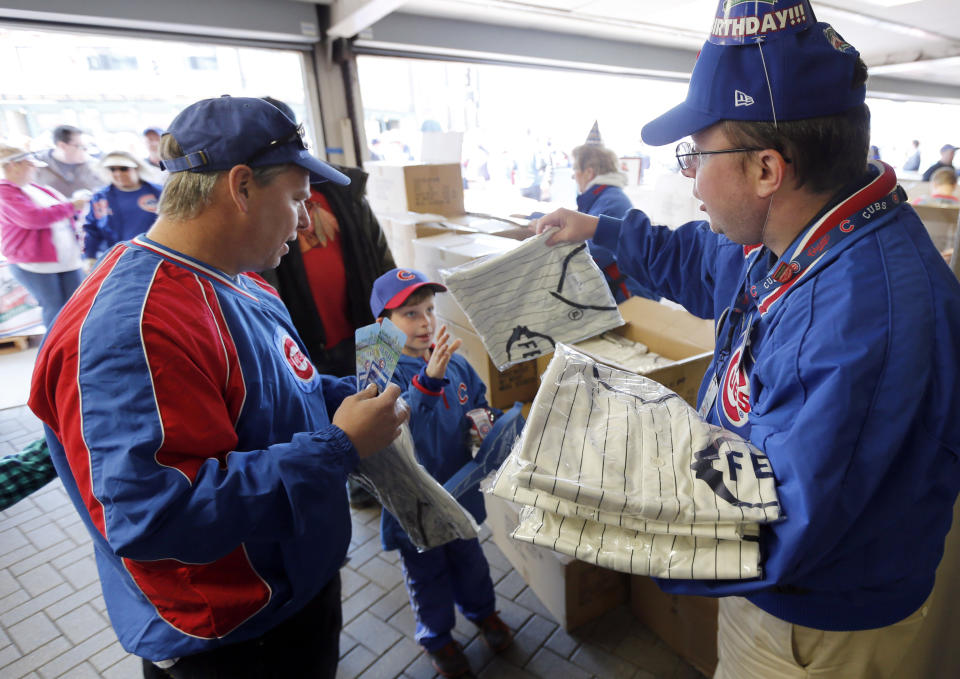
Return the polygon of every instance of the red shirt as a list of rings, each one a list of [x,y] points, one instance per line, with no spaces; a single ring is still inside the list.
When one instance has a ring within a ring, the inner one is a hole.
[[[354,329],[348,320],[347,280],[343,259],[339,226],[327,200],[319,192],[312,190],[307,206],[311,221],[311,227],[298,233],[298,241],[311,294],[324,328],[326,337],[325,348],[331,348],[353,334]],[[328,239],[324,245],[317,233],[318,228]]]

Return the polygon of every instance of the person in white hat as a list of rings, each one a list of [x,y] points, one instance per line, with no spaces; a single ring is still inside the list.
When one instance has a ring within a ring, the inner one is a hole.
[[[88,201],[83,198],[68,200],[56,190],[36,183],[37,167],[44,165],[33,154],[21,148],[0,144],[0,235],[0,251],[9,260],[11,273],[37,300],[41,307],[44,325],[49,329],[61,308],[83,279],[78,236],[75,226],[75,218],[86,206]]]
[[[84,266],[88,272],[98,258],[118,242],[125,241],[147,231],[156,219],[157,205],[162,188],[141,178],[144,164],[130,153],[123,151],[112,151],[102,158],[99,163],[101,170],[109,174],[111,183],[95,192],[91,200],[91,208],[87,214],[83,225],[84,233]]]

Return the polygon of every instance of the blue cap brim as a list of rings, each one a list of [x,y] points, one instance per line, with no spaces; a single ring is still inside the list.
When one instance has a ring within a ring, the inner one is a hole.
[[[301,150],[297,155],[297,157],[288,161],[310,171],[310,184],[316,184],[330,181],[339,185],[348,185],[352,182],[349,177],[340,172],[330,165],[314,157],[306,150]]]
[[[683,139],[720,121],[715,115],[694,110],[684,101],[660,116],[644,125],[641,131],[641,137],[644,143],[651,146],[661,146]]]

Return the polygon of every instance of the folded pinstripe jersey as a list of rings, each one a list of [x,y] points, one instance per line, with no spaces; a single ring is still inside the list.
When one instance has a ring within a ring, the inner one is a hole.
[[[758,577],[759,573],[758,524],[781,519],[772,471],[764,454],[739,437],[707,423],[677,395],[649,379],[595,363],[590,357],[560,343],[532,406],[525,431],[492,483],[492,493],[527,506],[513,537],[550,548],[593,563],[628,572],[667,578],[726,579]]]
[[[440,271],[442,279],[476,330],[493,362],[502,370],[509,366],[553,351],[555,342],[577,342],[623,324],[623,320],[602,274],[583,244],[547,246],[548,233],[528,239],[512,251],[493,257],[478,259],[453,269]]]
[[[603,363],[620,369],[639,374],[643,374],[675,362],[650,351],[648,347],[643,343],[630,340],[613,332],[606,332],[598,336],[576,343],[576,349]]]
[[[568,346],[560,344],[545,373],[514,457],[521,468],[512,475],[519,486],[546,493],[588,508],[654,521],[690,524],[723,522],[742,523],[765,523],[777,520],[780,514],[773,473],[764,454],[739,436],[705,422],[683,399],[663,386],[644,377],[599,364]]]
[[[759,533],[757,524],[731,522],[679,523],[651,520],[615,512],[601,510],[569,501],[548,493],[518,485],[517,477],[524,467],[515,456],[511,456],[503,464],[495,478],[491,492],[510,501],[561,516],[586,520],[644,533],[707,537],[718,539],[739,540],[745,537],[755,537]]]
[[[512,537],[519,540],[533,543],[606,568],[638,575],[666,578],[730,580],[753,578],[761,575],[759,545],[758,541],[722,540],[705,537],[649,534],[581,519],[559,516],[543,510],[528,507],[522,510],[520,522]]]

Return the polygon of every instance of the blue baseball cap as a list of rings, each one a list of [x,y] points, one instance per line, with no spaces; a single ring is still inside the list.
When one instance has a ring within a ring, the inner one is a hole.
[[[866,92],[865,84],[853,89],[852,83],[859,53],[828,24],[818,23],[807,0],[720,0],[709,38],[703,45],[692,73],[686,100],[644,126],[640,134],[644,142],[653,146],[671,143],[725,120],[773,122],[804,119],[841,113],[864,103]]]
[[[381,316],[384,310],[397,308],[403,305],[412,293],[421,288],[428,286],[435,292],[444,292],[448,289],[441,284],[431,281],[421,272],[411,269],[404,269],[396,268],[385,273],[376,279],[371,292],[370,305],[371,311],[375,317]]]
[[[142,131],[142,136],[146,136],[149,133],[154,133],[160,136],[164,135],[164,129],[160,127],[156,126],[148,126]]]
[[[303,139],[303,128],[273,105],[258,98],[232,97],[225,95],[218,98],[202,100],[191,105],[178,114],[167,130],[176,140],[185,153],[181,157],[161,160],[162,168],[172,173],[185,171],[198,172],[222,171],[243,164],[253,167],[261,167],[291,163],[310,171],[310,183],[330,181],[343,185],[350,184],[350,179],[331,166],[310,154]]]

